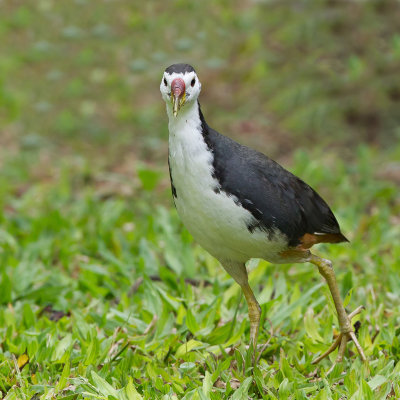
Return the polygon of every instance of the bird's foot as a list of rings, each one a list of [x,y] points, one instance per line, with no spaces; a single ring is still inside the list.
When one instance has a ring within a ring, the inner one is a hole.
[[[354,331],[351,325],[351,321],[353,317],[359,314],[364,308],[363,306],[359,306],[358,308],[348,315],[346,321],[340,321],[341,332],[336,339],[332,345],[320,356],[313,360],[312,364],[316,364],[326,357],[331,353],[339,346],[338,354],[336,359],[334,363],[328,372],[329,373],[333,370],[334,366],[339,363],[343,360],[344,354],[346,347],[347,342],[351,339],[353,341],[362,360],[362,361],[366,362],[367,360],[362,348],[358,341]]]

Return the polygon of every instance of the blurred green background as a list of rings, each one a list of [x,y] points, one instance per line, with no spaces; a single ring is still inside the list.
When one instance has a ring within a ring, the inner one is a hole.
[[[129,152],[142,159],[153,161],[165,161],[167,131],[163,105],[157,88],[165,67],[176,62],[187,62],[194,65],[203,83],[202,104],[209,123],[216,128],[275,156],[290,153],[298,147],[317,146],[340,146],[349,150],[362,143],[392,147],[400,139],[400,34],[399,30],[400,10],[398,1],[331,1],[325,0],[290,2],[267,1],[152,1],[144,2],[116,0],[91,2],[86,0],[56,1],[49,0],[23,1],[2,1],[0,35],[0,88],[2,139],[30,146],[50,144],[59,148],[87,151],[90,146],[98,152],[115,152],[118,161],[122,154]]]
[[[373,399],[400,398],[400,263],[400,143],[400,4],[397,0],[363,1],[312,0],[308,1],[243,1],[0,0],[0,396],[9,399],[91,398],[104,399],[239,399],[243,398],[288,399]],[[368,309],[360,317],[359,339],[371,361],[370,370],[364,368],[349,347],[345,362],[322,380],[333,359],[324,361],[316,373],[311,356],[326,350],[332,339],[332,325],[337,324],[329,294],[316,270],[307,265],[273,266],[265,262],[251,264],[250,282],[263,308],[260,343],[268,343],[254,372],[246,345],[249,335],[247,309],[237,285],[227,276],[217,262],[196,245],[182,225],[171,203],[167,162],[167,115],[158,89],[164,68],[178,61],[194,65],[203,85],[200,99],[206,119],[213,128],[271,156],[316,188],[332,207],[350,244],[318,247],[320,252],[333,260],[341,292],[351,310],[362,303]]]

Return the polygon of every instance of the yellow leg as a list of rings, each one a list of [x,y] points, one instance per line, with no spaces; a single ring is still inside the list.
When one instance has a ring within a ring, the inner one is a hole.
[[[241,263],[229,261],[220,261],[224,268],[234,279],[241,287],[247,302],[250,322],[250,341],[253,345],[254,352],[254,356],[253,360],[256,360],[257,341],[259,330],[259,326],[261,313],[261,309],[248,283],[248,276],[246,267],[244,263]]]
[[[257,345],[257,341],[259,330],[260,319],[261,313],[261,309],[248,283],[241,285],[244,294],[248,305],[248,311],[250,322],[250,340],[253,345],[254,353],[256,353]]]
[[[367,361],[364,353],[358,341],[351,324],[351,319],[362,311],[364,307],[359,307],[348,316],[345,310],[341,299],[332,264],[329,260],[323,259],[311,254],[310,262],[317,266],[321,275],[324,277],[328,285],[333,299],[338,316],[340,331],[339,336],[327,351],[313,361],[314,365],[326,357],[338,347],[339,347],[337,359],[335,363],[338,363],[342,361],[347,343],[349,339],[353,340],[362,360]]]

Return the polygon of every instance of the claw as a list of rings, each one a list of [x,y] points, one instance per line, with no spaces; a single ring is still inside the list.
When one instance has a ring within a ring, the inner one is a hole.
[[[335,365],[343,360],[345,350],[347,342],[351,339],[354,343],[358,351],[363,362],[366,362],[367,360],[362,348],[353,330],[348,331],[350,332],[341,332],[332,345],[321,355],[312,361],[312,364],[316,364],[326,357],[331,353],[339,346],[338,354],[334,364],[329,370],[328,373],[332,371]],[[351,313],[348,316],[349,322],[355,316],[359,314],[364,308],[363,306],[359,306]]]
[[[354,332],[351,322],[352,318],[363,310],[363,306],[357,307],[352,313],[347,314],[342,301],[331,261],[318,257],[313,254],[311,254],[309,261],[318,267],[319,272],[325,279],[329,287],[336,309],[341,332],[338,337],[325,353],[318,357],[313,361],[313,365],[317,363],[327,356],[339,346],[337,358],[334,364],[342,361],[347,343],[349,339],[353,340],[362,360],[366,362],[367,360]],[[328,371],[331,372],[333,367]]]

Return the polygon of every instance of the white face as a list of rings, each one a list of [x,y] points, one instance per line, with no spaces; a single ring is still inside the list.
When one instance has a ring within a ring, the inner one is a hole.
[[[195,72],[191,71],[192,72],[179,73],[175,73],[170,74],[166,72],[164,72],[160,85],[160,90],[163,98],[167,105],[172,108],[171,90],[171,84],[176,78],[180,78],[184,81],[185,85],[185,100],[181,107],[185,107],[185,103],[191,103],[196,101],[200,93],[201,89],[201,84]]]

